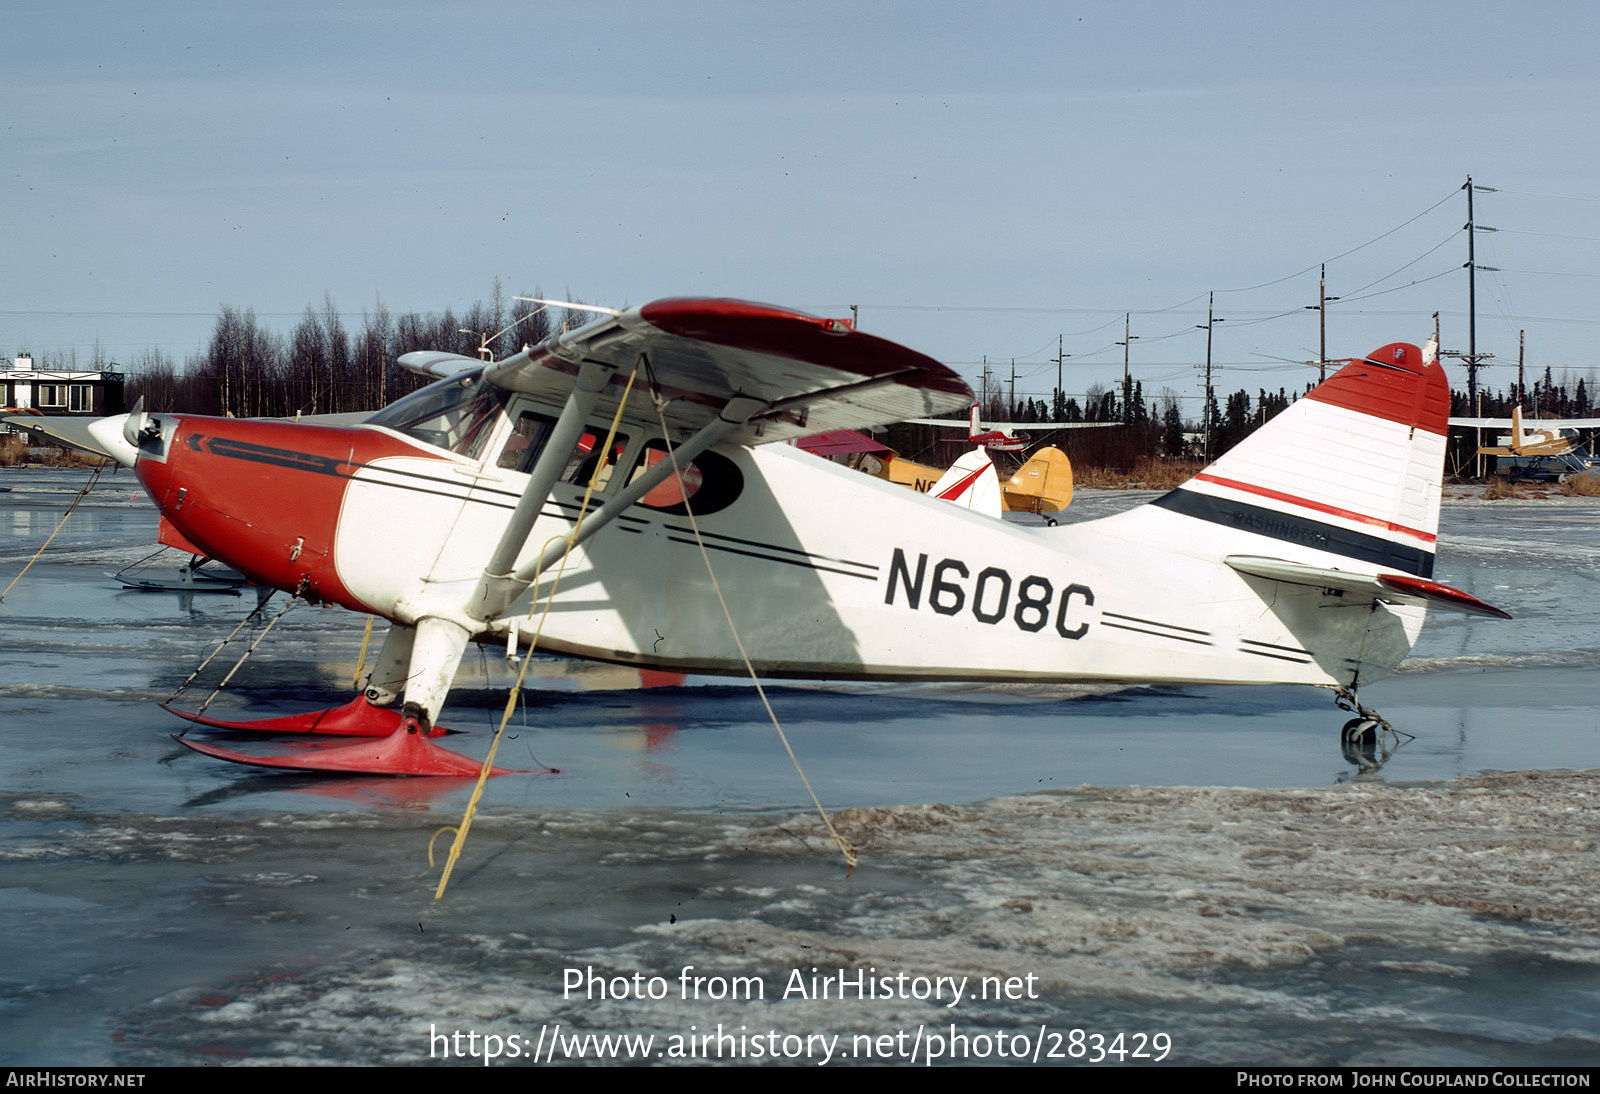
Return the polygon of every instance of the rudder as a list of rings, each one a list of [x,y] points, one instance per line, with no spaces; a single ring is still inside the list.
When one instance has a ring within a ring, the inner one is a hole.
[[[1171,511],[1250,534],[1240,537],[1240,553],[1264,554],[1260,536],[1321,554],[1323,564],[1339,569],[1375,573],[1381,570],[1431,578],[1437,537],[1450,393],[1442,368],[1411,343],[1392,343],[1346,366],[1191,479],[1151,504]]]

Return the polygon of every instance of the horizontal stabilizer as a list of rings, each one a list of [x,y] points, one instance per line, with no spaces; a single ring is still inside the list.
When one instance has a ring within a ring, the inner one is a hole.
[[[1510,619],[1509,614],[1467,593],[1431,580],[1410,575],[1388,574],[1365,575],[1262,556],[1230,555],[1223,560],[1229,567],[1243,574],[1296,585],[1334,590],[1391,602],[1441,608],[1465,613]]]

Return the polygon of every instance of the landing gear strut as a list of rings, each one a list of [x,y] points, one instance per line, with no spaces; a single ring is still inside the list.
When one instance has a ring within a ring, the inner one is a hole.
[[[1345,759],[1367,773],[1376,772],[1399,745],[1414,738],[1396,729],[1373,710],[1362,705],[1354,688],[1339,685],[1335,690],[1335,701],[1338,708],[1357,715],[1345,723],[1341,730],[1341,746]]]

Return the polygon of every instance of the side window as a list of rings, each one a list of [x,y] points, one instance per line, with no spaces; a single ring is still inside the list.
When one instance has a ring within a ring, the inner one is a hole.
[[[581,487],[587,487],[600,461],[599,449],[603,444],[607,431],[588,427],[581,435],[559,480]],[[627,448],[628,437],[618,432],[614,439],[611,454],[600,474],[596,487],[596,491],[605,491],[609,484],[616,464]]]
[[[527,474],[531,473],[557,422],[554,418],[532,412],[521,413],[497,461],[499,467]],[[598,450],[607,431],[590,426],[583,431],[569,456],[565,467],[558,477],[559,481],[583,487],[587,486],[599,461]],[[603,492],[609,483],[616,460],[627,449],[628,437],[620,433],[614,438],[612,454],[595,488]]]
[[[680,468],[679,474],[668,478],[647,492],[637,504],[671,515],[685,515],[691,505],[697,516],[715,513],[730,506],[742,492],[743,477],[736,464],[715,452],[705,452]],[[646,443],[641,457],[629,477],[630,483],[668,457],[664,441],[655,439]]]
[[[519,417],[511,434],[501,452],[497,464],[500,468],[518,471],[525,474],[530,472],[554,425],[554,419],[524,411]]]

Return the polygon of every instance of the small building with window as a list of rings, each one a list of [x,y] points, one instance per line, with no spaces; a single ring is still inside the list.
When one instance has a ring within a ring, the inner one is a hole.
[[[68,415],[101,416],[125,412],[124,374],[111,371],[37,370],[31,356],[22,354],[9,361],[0,360],[0,407],[45,416],[64,416]]]

